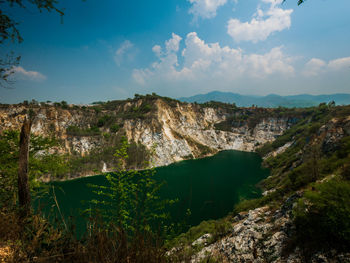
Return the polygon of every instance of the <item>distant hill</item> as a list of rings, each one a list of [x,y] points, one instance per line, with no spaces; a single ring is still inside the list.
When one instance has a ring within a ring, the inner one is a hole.
[[[325,102],[335,101],[336,105],[346,105],[350,104],[350,94],[340,94],[318,95],[314,95],[304,94],[289,96],[283,96],[272,94],[265,96],[241,95],[236,93],[226,92],[215,91],[205,94],[200,94],[189,97],[185,97],[179,98],[180,101],[187,102],[193,102],[202,103],[210,101],[216,101],[228,103],[234,103],[238,106],[243,107],[248,107],[254,104],[261,107],[276,107],[280,106],[287,107],[307,107],[319,105],[320,103]]]

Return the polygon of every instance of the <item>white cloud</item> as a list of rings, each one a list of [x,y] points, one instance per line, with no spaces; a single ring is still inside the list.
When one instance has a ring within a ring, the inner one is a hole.
[[[314,58],[312,58],[306,63],[304,68],[303,75],[308,76],[316,76],[320,74],[326,68],[327,64],[326,62],[320,59]]]
[[[193,32],[187,35],[185,41],[185,48],[179,51],[179,46],[181,39],[178,35],[173,34],[171,39],[165,42],[165,51],[158,45],[153,47],[153,51],[157,56],[158,59],[147,68],[143,69],[134,69],[133,73],[133,77],[135,81],[142,85],[158,83],[163,84],[180,82],[189,85],[201,83],[215,82],[218,85],[229,85],[235,80],[242,77],[254,78],[259,79],[274,75],[290,76],[294,74],[294,67],[291,65],[292,59],[284,54],[281,47],[274,48],[269,52],[265,54],[246,54],[240,49],[231,48],[226,46],[222,47],[217,43],[208,44],[198,37],[197,33]],[[183,62],[179,66],[179,56]]]
[[[134,44],[128,40],[125,40],[120,46],[115,53],[114,59],[117,65],[120,66],[124,61],[126,56],[129,61],[133,59],[134,55],[133,53],[129,53],[127,56],[127,54],[134,46]]]
[[[189,11],[190,14],[193,14],[195,19],[197,19],[200,17],[204,19],[208,19],[213,18],[216,16],[216,12],[219,7],[225,5],[227,1],[228,0],[188,0],[192,5],[192,6]]]
[[[328,64],[329,69],[338,71],[341,70],[347,69],[348,71],[350,68],[350,57],[343,57],[345,58],[334,59],[336,60],[331,60]]]
[[[343,57],[345,58],[340,58],[332,60],[331,59],[328,63],[322,60],[317,58],[313,58],[308,61],[305,65],[303,72],[302,72],[304,76],[311,77],[318,76],[327,73],[342,71],[346,70],[350,70],[350,57]]]
[[[254,43],[265,40],[269,37],[272,33],[282,31],[289,28],[291,25],[291,15],[293,11],[292,9],[285,10],[278,7],[278,5],[282,3],[282,0],[263,0],[261,1],[267,4],[270,4],[270,8],[266,11],[264,11],[260,8],[258,8],[256,13],[250,22],[242,22],[237,19],[230,19],[228,22],[227,31],[230,36],[237,42],[244,41],[251,41]]]
[[[20,66],[14,66],[11,70],[14,74],[15,79],[16,77],[22,79],[36,81],[41,81],[46,80],[47,77],[41,73],[36,71],[29,71]]]
[[[171,53],[172,52],[177,52],[179,50],[179,46],[180,42],[182,39],[181,37],[173,33],[172,34],[172,38],[165,42],[165,45],[167,54]]]
[[[172,34],[172,38],[166,41],[165,42],[165,50],[163,51],[160,45],[155,45],[152,49],[155,54],[158,58],[159,61],[153,63],[150,68],[144,69],[135,69],[133,72],[133,78],[140,84],[145,84],[147,79],[150,79],[154,74],[158,74],[165,78],[171,78],[171,75],[176,71],[174,66],[178,66],[177,53],[179,49],[180,42],[182,39],[181,37],[173,33]]]

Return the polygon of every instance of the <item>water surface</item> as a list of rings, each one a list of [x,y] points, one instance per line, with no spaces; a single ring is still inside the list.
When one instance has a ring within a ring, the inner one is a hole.
[[[245,199],[257,197],[262,193],[255,186],[258,182],[265,178],[269,175],[269,170],[261,168],[261,159],[257,154],[237,151],[223,151],[214,156],[201,159],[184,161],[167,166],[156,168],[156,179],[165,183],[160,193],[162,198],[174,199],[178,198],[179,202],[173,206],[170,210],[173,222],[182,222],[187,209],[191,209],[191,215],[188,219],[188,222],[191,226],[199,224],[202,220],[215,219],[223,217],[233,210],[234,205],[241,199]],[[64,217],[74,216],[77,220],[76,224],[82,226],[84,222],[79,216],[81,211],[89,207],[88,203],[83,201],[87,201],[97,197],[86,184],[103,184],[106,182],[104,176],[100,175],[91,177],[81,178],[69,181],[52,183],[55,188],[55,193],[62,213]],[[45,203],[44,212],[48,213],[48,207],[53,206],[53,200],[49,199],[41,200],[41,204]]]

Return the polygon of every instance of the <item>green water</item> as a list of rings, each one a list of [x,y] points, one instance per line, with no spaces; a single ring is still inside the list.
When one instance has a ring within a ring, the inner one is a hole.
[[[174,199],[178,197],[179,201],[170,210],[173,222],[181,222],[187,209],[191,209],[191,215],[188,219],[188,223],[192,226],[198,224],[204,220],[221,218],[233,210],[234,205],[242,198],[253,198],[259,196],[261,193],[255,186],[258,182],[265,178],[269,175],[269,170],[261,168],[261,159],[257,154],[237,151],[223,151],[214,156],[196,160],[189,160],[177,163],[164,167],[156,168],[156,179],[165,182],[160,194],[162,198]],[[103,184],[106,179],[102,176],[94,176],[62,182],[54,182],[56,196],[62,213],[67,218],[72,215],[76,220],[76,224],[82,226],[84,221],[80,216],[80,212],[88,207],[87,203],[81,202],[97,198],[86,184]],[[49,214],[49,208],[54,204],[52,199],[43,199],[40,202],[43,207],[43,212]]]

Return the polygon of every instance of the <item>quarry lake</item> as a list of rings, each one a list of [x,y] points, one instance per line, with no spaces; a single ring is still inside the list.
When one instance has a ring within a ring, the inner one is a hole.
[[[160,192],[161,198],[176,199],[180,200],[171,207],[169,212],[171,213],[173,222],[182,222],[188,208],[191,212],[187,223],[192,226],[199,224],[202,220],[217,219],[223,217],[233,210],[235,204],[242,199],[247,199],[259,196],[261,193],[256,186],[257,183],[269,175],[269,170],[261,167],[261,159],[258,154],[238,151],[222,151],[214,156],[200,159],[184,161],[172,164],[168,166],[156,168],[156,179],[165,183]],[[50,183],[55,187],[55,193],[62,214],[66,217],[73,216],[76,220],[77,226],[82,225],[84,221],[80,216],[81,211],[89,207],[89,205],[86,201],[96,198],[96,194],[94,194],[88,184],[102,184],[106,182],[105,177],[100,175],[61,182]],[[40,199],[43,213],[49,214],[49,207],[54,207],[54,202],[52,198]]]

